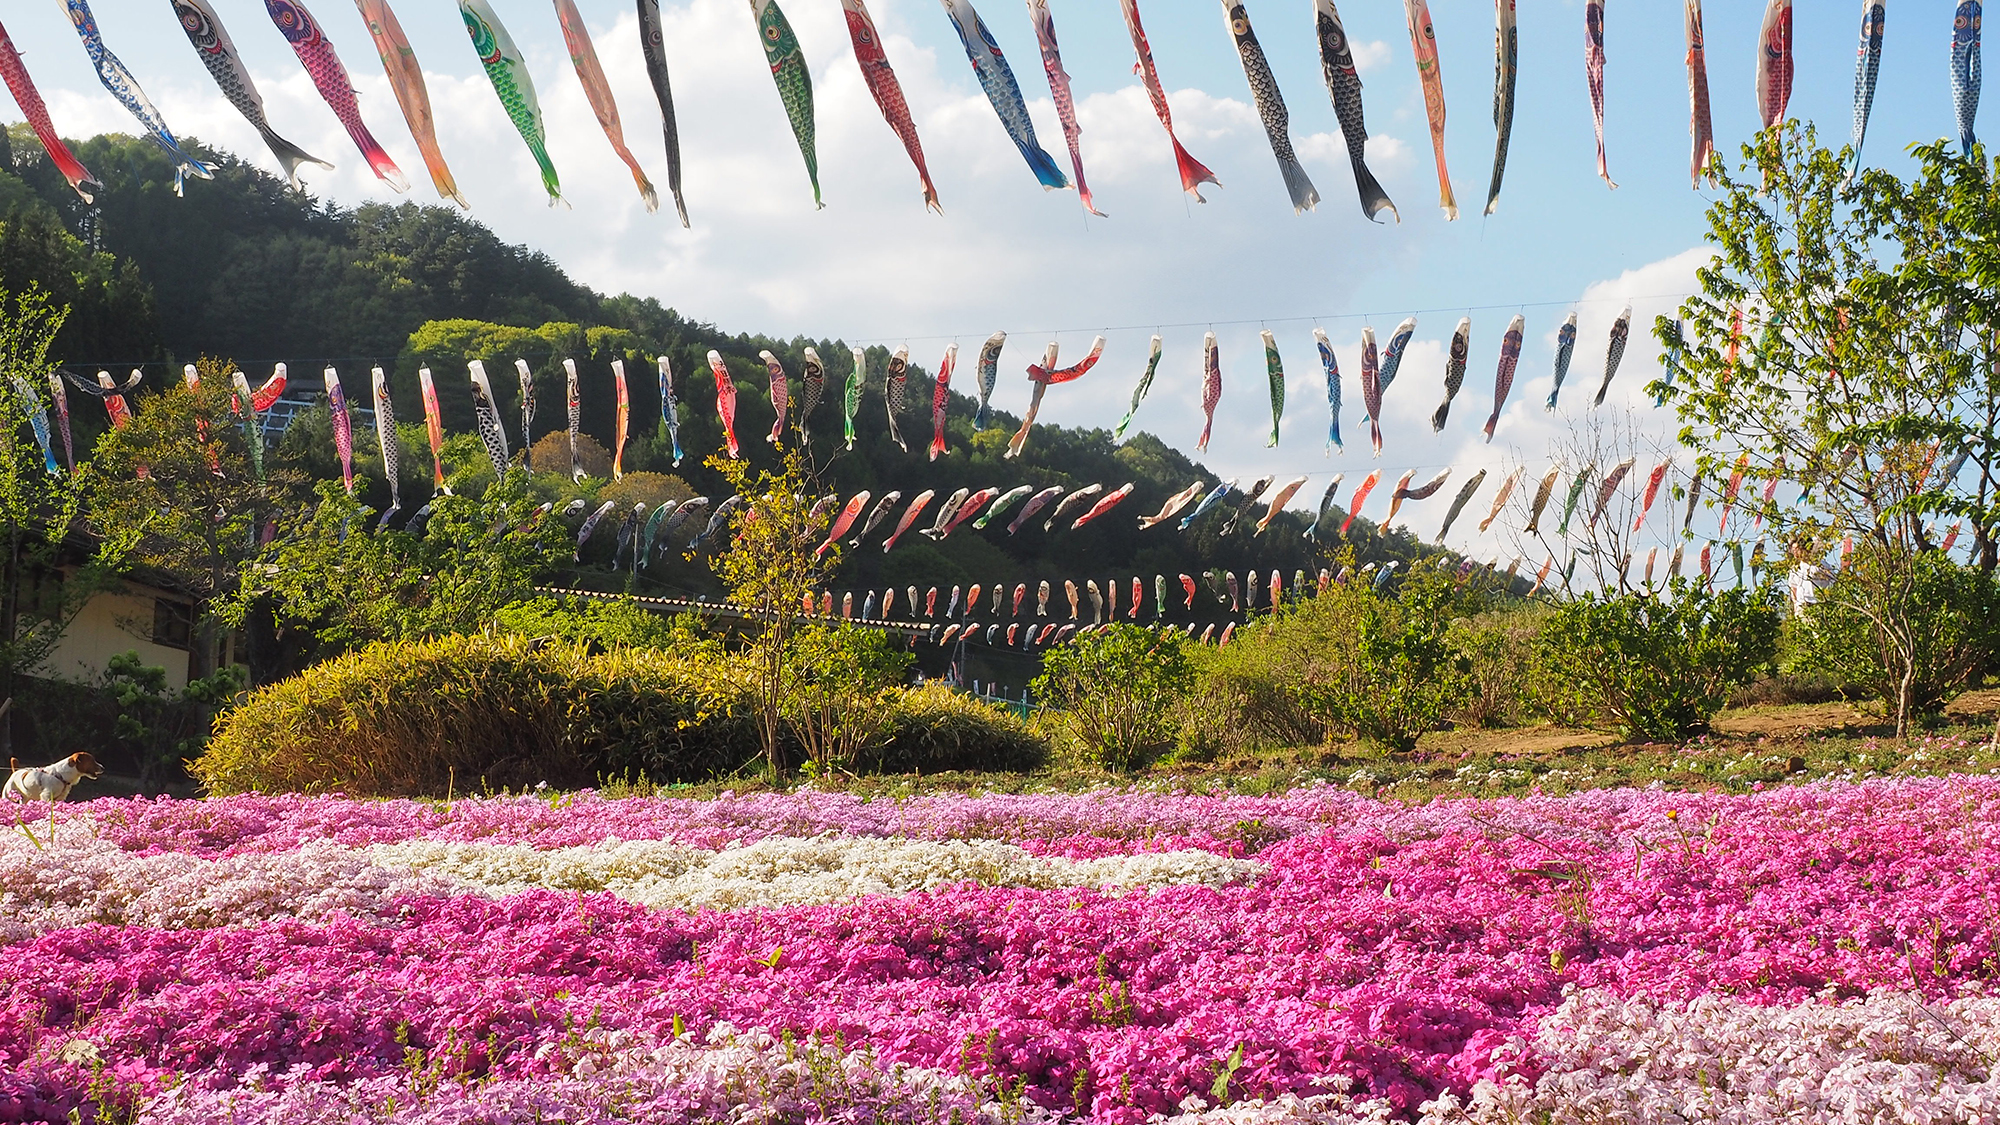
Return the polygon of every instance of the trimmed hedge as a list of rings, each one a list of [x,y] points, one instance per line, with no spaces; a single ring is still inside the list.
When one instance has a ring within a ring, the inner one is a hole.
[[[732,658],[690,657],[636,647],[595,652],[589,643],[475,635],[370,645],[258,690],[224,718],[190,772],[210,793],[343,791],[355,795],[441,796],[490,788],[587,787],[608,776],[644,776],[656,782],[696,781],[737,772],[762,755],[753,703]],[[1044,747],[1023,722],[1000,710],[934,685],[891,692],[895,715],[883,743],[863,754],[863,766],[892,772],[1031,768],[1042,761]]]

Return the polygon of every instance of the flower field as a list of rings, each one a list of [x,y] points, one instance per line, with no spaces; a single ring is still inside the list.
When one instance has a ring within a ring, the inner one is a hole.
[[[2000,779],[1955,777],[1798,786],[1739,796],[1606,789],[1571,797],[1394,805],[1326,786],[1267,798],[1132,793],[864,800],[817,792],[696,800],[517,797],[439,804],[318,797],[87,801],[6,828],[0,855],[0,1120],[216,1122],[1029,1121],[1943,1121],[2000,1119],[2000,996],[1988,996],[2000,959]]]

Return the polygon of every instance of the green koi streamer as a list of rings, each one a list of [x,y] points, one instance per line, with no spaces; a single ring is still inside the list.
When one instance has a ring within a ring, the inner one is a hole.
[[[534,86],[522,56],[505,28],[486,0],[457,0],[460,12],[478,56],[503,107],[539,166],[543,185],[553,206],[562,201],[559,179],[546,150],[546,134]]]
[[[1152,337],[1148,362],[1145,372],[1134,390],[1128,411],[1114,431],[1114,440],[1122,440],[1123,436],[1136,414],[1137,410],[1149,391],[1162,356],[1162,339],[1157,334]]]
[[[809,71],[803,53],[791,27],[775,0],[750,0],[753,15],[777,89],[799,146],[812,186],[816,208],[824,208],[817,176],[813,98]]]
[[[852,349],[853,366],[845,386],[843,406],[846,448],[853,449],[856,438],[855,420],[860,404],[866,371],[866,358],[863,349]]]
[[[1272,428],[1266,447],[1274,447],[1278,445],[1280,433],[1280,425],[1285,399],[1285,377],[1280,356],[1272,333],[1266,330],[1261,333],[1266,358],[1272,414]]]

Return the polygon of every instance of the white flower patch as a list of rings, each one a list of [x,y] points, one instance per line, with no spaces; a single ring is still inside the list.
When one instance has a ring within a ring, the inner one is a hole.
[[[1535,1084],[1477,1084],[1464,1115],[1477,1122],[1544,1122],[1550,1125],[1662,1125],[1692,1121],[1728,1125],[1789,1121],[1926,1123],[2000,1121],[2000,999],[1974,998],[1934,1003],[1911,993],[1884,989],[1845,1003],[1763,1007],[1714,995],[1665,1006],[1591,990],[1576,993],[1542,1020],[1538,1046],[1550,1065]]]
[[[996,887],[1141,889],[1177,885],[1221,886],[1260,878],[1266,865],[1193,850],[1076,860],[1036,856],[1017,846],[990,840],[929,841],[824,835],[810,838],[776,837],[721,851],[704,851],[657,841],[631,841],[542,850],[522,845],[459,843],[417,840],[373,846],[367,853],[375,863],[445,876],[490,894],[517,893],[534,887],[607,892],[653,908],[688,910],[824,904],[870,895],[899,895],[968,881]]]

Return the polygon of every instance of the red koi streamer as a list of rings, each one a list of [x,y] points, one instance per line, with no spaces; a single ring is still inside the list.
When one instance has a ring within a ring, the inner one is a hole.
[[[1357,517],[1366,499],[1381,477],[1381,469],[1376,469],[1369,474],[1354,491],[1348,516],[1341,526],[1340,534],[1345,536]]]
[[[85,190],[84,184],[101,190],[102,184],[74,156],[57,133],[41,97],[4,27],[0,25],[0,73],[16,102],[57,169],[86,204],[95,201],[92,192]]]
[[[718,412],[723,424],[727,455],[733,460],[739,456],[740,448],[734,429],[736,410],[736,390],[719,351],[709,350],[707,358],[716,383]]]
[[[933,401],[933,437],[929,447],[929,459],[933,461],[946,453],[946,414],[949,398],[949,387],[957,353],[957,343],[953,342],[947,346],[935,382]]]
[[[1170,108],[1155,67],[1148,41],[1141,22],[1136,0],[1120,0],[1121,8],[1137,56],[1133,71],[1139,74],[1155,112],[1169,136],[1183,189],[1198,202],[1206,203],[1198,190],[1203,182],[1223,186],[1212,172],[1189,154],[1175,135]]]

